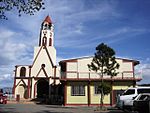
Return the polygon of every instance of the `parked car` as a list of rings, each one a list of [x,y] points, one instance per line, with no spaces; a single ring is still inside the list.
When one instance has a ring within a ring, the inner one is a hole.
[[[116,106],[121,109],[132,109],[133,106],[133,102],[137,95],[143,93],[150,93],[150,87],[132,87],[134,88],[129,88],[121,95],[117,97],[117,102]]]
[[[146,93],[142,94],[139,94],[136,100],[134,100],[133,105],[134,111],[138,111],[138,113],[150,113],[150,93]]]
[[[3,91],[1,89],[0,92],[0,104],[7,104],[7,96],[3,95]]]

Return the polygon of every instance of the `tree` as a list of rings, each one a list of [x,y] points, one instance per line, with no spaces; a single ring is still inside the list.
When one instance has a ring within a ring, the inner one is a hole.
[[[23,13],[31,15],[35,15],[33,14],[41,9],[44,9],[43,5],[44,6],[43,0],[0,0],[0,19],[7,19],[7,15],[6,17],[5,12],[9,11],[14,10],[18,11],[19,16],[21,16],[22,12]]]
[[[96,51],[95,56],[94,56],[92,61],[91,64],[88,64],[89,69],[94,71],[98,73],[99,74],[101,78],[101,82],[98,88],[99,91],[101,95],[100,100],[101,108],[102,110],[103,104],[103,100],[105,95],[109,94],[111,90],[111,87],[107,84],[105,84],[103,78],[104,74],[110,76],[112,77],[110,78],[112,78],[118,74],[116,70],[117,69],[119,68],[119,65],[116,60],[115,55],[115,51],[111,48],[106,45],[107,44],[102,43],[100,44],[96,47]]]

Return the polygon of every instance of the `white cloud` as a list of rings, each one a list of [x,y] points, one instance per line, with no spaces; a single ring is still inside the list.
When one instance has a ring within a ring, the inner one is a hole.
[[[101,40],[106,40],[106,42],[110,44],[111,43],[116,43],[116,42],[130,38],[131,40],[131,38],[135,38],[135,36],[150,32],[150,29],[140,28],[128,27],[123,27],[125,26],[118,28],[114,28],[112,31],[112,29],[108,31],[102,32],[96,36],[88,40],[92,41]]]
[[[34,15],[35,16],[22,15],[22,17],[18,17],[15,13],[13,15],[11,12],[11,15],[10,20],[14,22],[19,29],[23,29],[26,33],[27,32],[31,34],[27,37],[26,36],[26,40],[30,40],[29,37],[33,37],[31,38],[35,40],[37,40],[39,33],[40,25],[45,16],[49,13],[52,18],[52,20],[56,27],[55,28],[55,40],[56,44],[54,44],[58,47],[73,47],[72,44],[74,45],[78,45],[75,47],[80,47],[82,43],[82,48],[83,46],[83,40],[79,39],[81,36],[84,37],[84,29],[85,27],[83,23],[90,21],[97,20],[103,20],[112,18],[116,18],[121,14],[118,14],[114,6],[108,2],[104,2],[102,1],[97,4],[93,4],[91,1],[91,5],[92,4],[90,8],[85,8],[86,6],[85,2],[81,1],[75,2],[77,1],[71,1],[65,0],[61,1],[57,0],[55,2],[52,0],[48,0],[50,1],[44,1],[46,2],[45,5],[46,9],[39,12]],[[90,35],[87,31],[86,33],[87,35],[89,34]],[[27,35],[25,32],[24,35]],[[18,21],[14,21],[15,20],[19,20]],[[33,40],[30,42],[32,43]],[[22,40],[22,38],[19,39]],[[89,44],[90,43],[86,44],[89,45]],[[65,42],[65,46],[64,44]]]
[[[0,58],[3,58],[3,61],[1,62],[6,61],[8,64],[11,60],[12,61],[18,60],[18,57],[24,54],[26,47],[27,46],[23,43],[19,43],[11,41],[15,39],[13,38],[18,36],[18,33],[12,31],[8,29],[4,29],[2,30],[1,30],[1,34],[4,34],[0,36],[2,44],[0,44],[1,50],[0,48],[0,53],[3,53],[1,54],[0,54]],[[0,30],[1,29],[3,28],[0,28]],[[7,33],[9,34],[6,34]],[[3,38],[4,37],[6,38]]]
[[[12,75],[8,74],[4,74],[3,76],[0,76],[0,81],[2,81],[6,79],[12,79]]]
[[[92,7],[86,8],[85,9],[86,5],[83,1],[77,1],[79,2],[65,0],[60,2],[56,0],[55,2],[51,1],[47,1],[47,6],[52,6],[50,7],[46,7],[46,12],[49,11],[49,12],[52,16],[53,17],[55,22],[54,23],[56,27],[55,32],[55,38],[56,46],[59,47],[75,47],[70,45],[72,45],[72,44],[77,46],[80,47],[81,43],[83,43],[85,44],[83,40],[80,39],[80,37],[85,37],[85,33],[87,35],[92,35],[88,32],[85,32],[85,27],[87,27],[83,24],[90,21],[97,20],[102,21],[106,19],[114,18],[118,17],[119,14],[116,12],[114,7],[106,2],[99,2],[99,4],[93,4]],[[65,42],[65,46],[64,44]]]
[[[13,73],[14,67],[11,65],[6,65],[8,66],[4,65],[0,65],[0,85],[1,89],[3,87],[9,86],[12,87],[13,83],[14,74]]]
[[[3,29],[5,28],[0,28],[1,38],[6,38],[4,39],[9,38],[11,38],[14,34],[15,33],[9,30]]]
[[[150,81],[150,58],[146,58],[146,59],[141,61],[141,62],[138,66],[137,65],[135,70],[137,74],[141,74],[142,78],[141,82],[140,80],[141,85],[143,83],[148,83],[146,84],[150,83],[149,79]]]
[[[60,57],[57,56],[56,61],[57,65],[59,65],[59,62],[62,60],[64,60],[64,58]]]
[[[148,76],[146,77],[150,77],[150,64],[140,64],[139,67],[138,65],[136,69],[137,73],[141,73],[143,77]]]
[[[3,28],[0,27],[0,31],[2,35],[0,35],[1,42],[0,45],[1,49],[0,50],[0,61],[1,59],[0,66],[0,85],[1,87],[8,86],[6,85],[12,86],[13,82],[13,71],[15,68],[14,66],[18,64],[29,63],[30,58],[28,57],[28,53],[27,49],[28,47],[27,43],[23,43],[20,39],[20,41],[17,40],[21,37],[18,37],[23,35],[20,33],[18,33],[9,29]]]

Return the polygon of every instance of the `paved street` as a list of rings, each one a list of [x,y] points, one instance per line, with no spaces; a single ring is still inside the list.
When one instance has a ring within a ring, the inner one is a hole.
[[[93,111],[97,108],[93,107],[68,107],[53,105],[44,105],[28,104],[8,104],[4,105],[0,104],[0,113],[124,113],[123,111],[119,110],[110,110],[107,112]]]

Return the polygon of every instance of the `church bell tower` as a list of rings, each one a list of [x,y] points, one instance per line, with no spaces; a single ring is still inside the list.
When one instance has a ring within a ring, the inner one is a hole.
[[[36,68],[41,66],[45,66],[46,69],[47,67],[47,69],[52,66],[52,67],[56,66],[56,50],[54,46],[54,26],[52,22],[50,17],[48,16],[46,16],[46,17],[43,22],[42,22],[40,31],[39,42],[38,47],[34,47],[34,57],[33,66],[31,67]],[[54,74],[50,73],[48,74],[51,76]],[[48,69],[47,71],[49,71]],[[51,69],[50,71],[52,71]]]
[[[43,22],[41,26],[40,36],[39,45],[40,46],[53,46],[54,45],[53,38],[54,34],[53,29],[54,31],[54,25],[53,25],[51,20],[49,16],[47,16]]]

